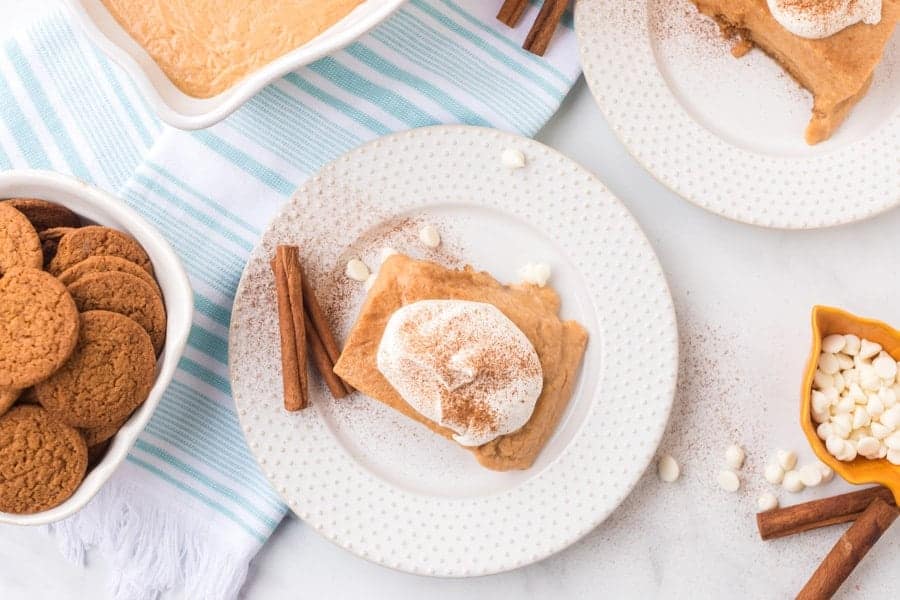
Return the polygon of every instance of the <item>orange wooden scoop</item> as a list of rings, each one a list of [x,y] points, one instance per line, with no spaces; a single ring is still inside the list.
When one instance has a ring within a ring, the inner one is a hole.
[[[900,505],[900,466],[893,465],[885,459],[871,460],[860,456],[852,462],[840,462],[828,452],[823,441],[816,435],[816,425],[812,418],[811,409],[811,395],[812,383],[821,351],[821,344],[824,337],[831,334],[853,334],[879,344],[896,360],[900,360],[900,332],[880,321],[858,317],[840,309],[823,306],[814,306],[812,313],[812,328],[813,334],[812,349],[803,380],[801,413],[800,418],[803,430],[813,450],[819,459],[850,483],[857,484],[878,483],[890,489]]]
[[[900,466],[893,465],[885,459],[871,460],[860,456],[851,462],[839,461],[828,452],[824,442],[818,437],[811,411],[811,389],[821,349],[822,338],[831,334],[853,334],[879,344],[896,360],[900,360],[900,332],[880,321],[858,317],[840,309],[816,305],[812,312],[812,326],[813,334],[812,349],[803,380],[800,421],[803,430],[816,456],[847,481],[854,484],[878,483],[891,490],[898,504],[900,504]],[[868,551],[898,516],[898,509],[881,500],[876,500],[845,533],[825,558],[820,566],[797,597],[801,600],[831,597]]]

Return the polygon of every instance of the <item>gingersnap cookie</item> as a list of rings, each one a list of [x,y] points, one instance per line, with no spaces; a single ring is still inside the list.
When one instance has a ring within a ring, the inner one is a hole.
[[[35,513],[52,508],[62,503],[72,495],[83,480],[87,466],[87,447],[78,430],[55,419],[40,406],[16,406],[0,418],[0,511],[21,514]]]
[[[79,324],[78,309],[65,287],[53,276],[37,269],[15,268],[8,271],[0,280],[0,387],[23,389],[46,378],[62,366],[72,353],[78,337]]]
[[[15,208],[24,214],[38,233],[46,229],[62,227],[71,227],[76,228],[81,226],[80,218],[71,210],[59,204],[45,200],[28,198],[13,198],[5,201],[5,203]]]
[[[68,227],[57,227],[43,230],[38,233],[43,256],[43,266],[46,268],[55,256],[57,251],[58,245],[61,239],[65,234],[74,230],[74,228]]]
[[[146,331],[132,319],[114,312],[95,310],[82,313],[80,332],[75,350],[64,366],[34,388],[39,403],[55,417],[74,427],[88,429],[114,425],[127,418],[130,413],[146,399],[154,381],[156,360],[152,344]]]
[[[89,449],[105,442],[113,437],[127,420],[127,418],[113,424],[94,428],[87,428],[81,429],[82,435]]]
[[[39,239],[36,231],[25,215],[6,203],[0,203],[0,277],[12,268],[17,267],[41,268],[43,263],[43,256]]]
[[[123,272],[138,277],[151,286],[158,295],[163,296],[155,279],[139,266],[134,263],[115,256],[92,256],[63,271],[57,278],[66,286],[70,285],[86,274],[106,272]]]
[[[58,245],[56,254],[47,269],[54,275],[59,275],[65,270],[91,256],[106,255],[116,256],[133,262],[152,275],[153,271],[149,257],[137,241],[123,232],[103,226],[89,226],[76,229],[63,236]]]
[[[9,388],[0,388],[0,416],[7,412],[16,402],[20,394],[21,390]]]
[[[88,470],[91,470],[99,464],[105,456],[111,444],[110,439],[92,446],[88,447]]]
[[[161,352],[165,340],[166,322],[165,308],[161,298],[152,287],[142,280],[130,274],[116,271],[85,274],[67,287],[79,311],[102,310],[116,312],[131,318],[143,327],[149,335],[156,353]]]

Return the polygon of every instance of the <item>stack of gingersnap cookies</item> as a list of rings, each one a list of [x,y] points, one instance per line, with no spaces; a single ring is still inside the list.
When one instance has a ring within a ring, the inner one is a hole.
[[[75,492],[91,466],[102,458],[110,440],[135,409],[146,399],[155,378],[157,356],[165,342],[166,316],[164,302],[149,257],[137,241],[119,230],[95,225],[84,226],[77,215],[65,207],[46,200],[17,198],[0,201],[0,512],[35,513],[60,505]]]

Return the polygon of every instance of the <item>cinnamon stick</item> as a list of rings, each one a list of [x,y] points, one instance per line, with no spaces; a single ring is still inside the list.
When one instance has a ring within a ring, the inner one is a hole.
[[[900,514],[896,506],[892,506],[877,497],[838,541],[798,595],[796,600],[818,600],[832,597],[854,569]]]
[[[343,398],[349,393],[346,385],[333,371],[334,364],[331,360],[327,352],[326,347],[319,335],[307,311],[304,313],[311,358],[316,367],[331,393],[337,399]]]
[[[304,314],[304,305],[302,289],[302,268],[300,260],[299,249],[295,246],[279,246],[276,250],[276,256],[281,256],[287,278],[289,298],[294,329],[294,341],[298,363],[301,402],[300,409],[306,408],[308,404],[308,382],[306,330]]]
[[[496,17],[499,21],[512,28],[516,27],[529,4],[528,0],[505,0],[502,5]]]
[[[299,257],[296,247],[278,246],[275,255],[270,264],[274,273],[276,288],[281,353],[284,406],[287,411],[298,411],[308,406],[308,385],[306,353],[305,328],[303,316],[302,286],[300,286],[300,272]],[[292,284],[296,289],[292,290]]]
[[[568,4],[568,0],[545,0],[523,44],[524,49],[539,56],[543,56],[547,49],[562,16]]]
[[[856,520],[874,500],[879,499],[894,505],[895,500],[891,491],[884,487],[878,486],[858,491],[764,512],[757,514],[757,525],[762,540],[769,540],[827,526]]]
[[[325,369],[338,380],[344,389],[344,393],[339,396],[332,391],[336,398],[342,398],[355,390],[334,374],[332,370],[340,355],[340,351],[332,333],[328,320],[305,274],[302,278],[304,305],[308,318],[307,329],[313,329],[327,354],[331,366]],[[327,378],[323,371],[326,365],[317,365],[323,377]]]

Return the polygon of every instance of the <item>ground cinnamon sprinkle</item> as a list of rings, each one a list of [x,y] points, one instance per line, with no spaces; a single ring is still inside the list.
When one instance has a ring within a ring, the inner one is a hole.
[[[537,375],[538,366],[530,364],[510,347],[503,345],[488,348],[471,356],[472,377],[452,368],[453,357],[464,348],[477,346],[479,330],[476,324],[460,319],[454,323],[455,329],[448,333],[445,343],[435,346],[433,338],[419,335],[419,324],[412,321],[405,323],[402,328],[410,339],[413,353],[430,356],[434,367],[447,386],[441,388],[441,409],[444,422],[473,433],[481,433],[493,430],[499,426],[497,413],[483,400],[496,394],[498,390],[508,387],[513,380]]]
[[[851,0],[847,3],[846,0],[775,0],[782,9],[792,9],[798,12],[807,12],[816,15],[823,15],[830,14],[846,5],[846,9],[849,11],[855,7],[857,0]]]
[[[480,434],[495,429],[497,425],[497,413],[484,403],[476,401],[468,401],[457,398],[445,397],[442,400],[443,419],[448,423],[458,424],[471,434]]]
[[[649,28],[653,40],[666,42],[678,39],[691,43],[691,50],[696,53],[709,54],[720,50],[717,43],[722,41],[720,28],[711,21],[701,16],[696,7],[690,0],[650,0],[648,8]]]
[[[450,268],[461,268],[466,263],[462,260],[463,250],[453,240],[454,224],[428,218],[442,233],[442,244],[436,249],[425,248],[419,239],[419,230],[426,224],[426,218],[417,216],[386,217],[380,226],[364,234],[343,252],[332,265],[320,265],[314,276],[322,283],[318,285],[319,299],[330,318],[336,334],[343,339],[348,334],[366,294],[364,287],[358,282],[348,279],[345,274],[346,261],[352,258],[360,258],[373,272],[377,271],[380,259],[379,255],[382,248],[389,247],[401,253],[430,260]],[[371,210],[360,205],[359,210]]]

